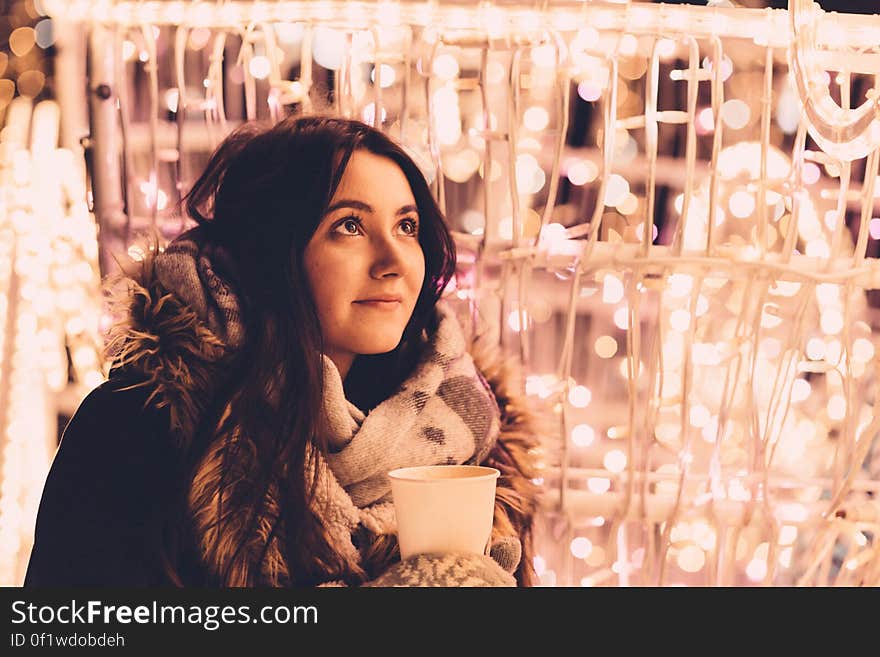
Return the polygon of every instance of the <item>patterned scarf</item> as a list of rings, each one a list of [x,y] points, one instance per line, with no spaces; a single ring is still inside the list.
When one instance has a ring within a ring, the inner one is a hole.
[[[329,454],[326,460],[317,455],[314,461],[320,473],[314,507],[341,553],[356,565],[361,561],[352,539],[360,524],[375,534],[395,533],[396,527],[387,472],[398,467],[440,464],[480,463],[493,447],[500,431],[500,412],[489,385],[476,368],[468,352],[465,337],[452,311],[441,302],[436,306],[436,329],[426,333],[416,368],[395,393],[366,414],[345,398],[342,379],[332,360],[322,355],[324,378],[323,410]],[[240,318],[240,305],[231,281],[235,280],[233,263],[221,248],[205,239],[203,229],[197,228],[181,235],[155,259],[155,272],[162,285],[192,308],[210,331],[231,348],[242,346],[245,329]]]

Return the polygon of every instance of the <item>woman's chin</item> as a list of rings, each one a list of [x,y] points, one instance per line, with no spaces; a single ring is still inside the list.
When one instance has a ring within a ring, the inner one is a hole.
[[[359,355],[370,356],[384,354],[388,353],[396,349],[400,342],[400,334],[394,338],[381,339],[358,345],[353,351]]]

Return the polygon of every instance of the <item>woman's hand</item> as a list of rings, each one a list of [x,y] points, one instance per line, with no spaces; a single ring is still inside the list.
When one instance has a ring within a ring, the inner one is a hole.
[[[517,583],[512,574],[518,565],[521,551],[520,542],[514,537],[505,537],[492,543],[489,556],[465,553],[431,554],[416,555],[394,565],[377,578],[363,585],[372,587],[515,587]]]

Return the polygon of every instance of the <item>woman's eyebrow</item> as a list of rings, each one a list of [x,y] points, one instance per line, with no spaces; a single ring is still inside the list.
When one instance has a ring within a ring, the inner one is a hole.
[[[326,212],[329,213],[342,208],[349,208],[358,210],[369,213],[373,213],[375,208],[364,202],[352,199],[342,199],[329,206]],[[408,204],[398,209],[396,213],[398,215],[406,214],[412,212],[418,212],[418,207],[414,204]]]

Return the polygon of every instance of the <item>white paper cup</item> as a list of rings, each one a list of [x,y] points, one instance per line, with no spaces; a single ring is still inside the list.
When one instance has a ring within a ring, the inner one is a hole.
[[[390,480],[398,527],[398,538],[402,560],[416,554],[458,552],[485,554],[490,537],[493,523],[496,481],[500,474],[499,470],[491,467],[463,465],[437,465],[396,469],[388,473]]]

